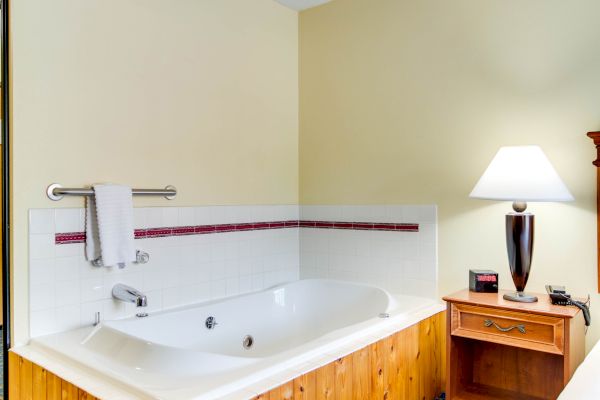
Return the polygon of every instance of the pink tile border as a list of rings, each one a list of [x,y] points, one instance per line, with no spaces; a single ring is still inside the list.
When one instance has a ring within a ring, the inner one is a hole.
[[[380,231],[413,232],[419,232],[419,225],[412,223],[378,223],[356,222],[315,221],[301,220],[294,220],[290,221],[258,222],[249,223],[205,225],[152,228],[135,230],[135,239],[178,236],[208,234],[231,232],[292,228],[296,227],[305,228],[328,229],[363,230]],[[61,244],[84,243],[86,236],[85,232],[55,233],[55,244]]]

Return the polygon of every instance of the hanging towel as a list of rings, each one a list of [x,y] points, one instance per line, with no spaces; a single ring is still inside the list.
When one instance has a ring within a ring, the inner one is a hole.
[[[86,213],[86,258],[98,265],[109,266],[118,266],[122,268],[129,262],[134,262],[136,258],[134,243],[133,212],[132,192],[130,187],[110,184],[93,185],[94,195],[88,197],[88,201]]]

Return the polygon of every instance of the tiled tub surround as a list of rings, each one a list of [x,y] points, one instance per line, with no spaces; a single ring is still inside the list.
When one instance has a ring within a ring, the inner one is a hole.
[[[148,237],[135,240],[136,248],[150,253],[150,261],[146,264],[130,264],[125,269],[92,267],[84,258],[84,245],[82,240],[67,244],[57,243],[57,234],[84,231],[84,209],[32,209],[30,213],[30,336],[34,337],[88,325],[94,321],[95,313],[100,311],[102,320],[121,318],[135,314],[135,306],[112,300],[111,291],[115,283],[128,284],[144,292],[148,298],[148,311],[152,311],[259,290],[284,282],[297,280],[299,268],[299,242],[297,225],[280,229],[241,231],[231,231],[208,235],[181,235]],[[298,206],[216,206],[212,207],[184,207],[136,208],[134,212],[135,228],[148,231],[152,228],[225,224],[240,224],[256,221],[298,221]]]
[[[136,208],[134,212],[136,233],[136,248],[150,253],[150,263],[142,265],[130,265],[124,269],[92,267],[84,258],[84,209],[36,209],[30,211],[30,328],[32,337],[88,325],[93,321],[96,312],[100,312],[102,319],[122,318],[135,313],[134,307],[113,300],[110,292],[115,283],[126,283],[143,291],[148,295],[150,311],[254,291],[303,277],[320,277],[374,283],[396,293],[402,293],[435,296],[435,206],[303,206],[215,206],[211,207],[192,207]]]
[[[304,228],[300,230],[300,278],[324,278],[354,281],[373,284],[394,293],[437,298],[437,207],[433,205],[390,205],[374,206],[300,206],[300,220],[363,221],[375,224],[393,221],[399,224],[414,224],[418,229],[411,231],[392,232],[384,231],[344,230],[340,229],[328,230]]]

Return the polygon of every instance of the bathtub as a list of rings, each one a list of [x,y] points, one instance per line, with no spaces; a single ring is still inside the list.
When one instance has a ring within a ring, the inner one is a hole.
[[[277,381],[283,371],[300,374],[349,353],[444,309],[442,305],[430,299],[408,296],[394,296],[379,288],[356,283],[311,279],[285,284],[256,293],[154,313],[148,316],[103,322],[96,326],[32,339],[28,347],[58,362],[66,363],[74,368],[105,377],[111,382],[129,389],[133,398],[180,400],[190,399],[243,398],[243,393],[256,393],[282,383]]]

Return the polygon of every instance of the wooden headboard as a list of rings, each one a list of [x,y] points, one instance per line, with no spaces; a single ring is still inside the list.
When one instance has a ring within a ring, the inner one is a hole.
[[[598,291],[600,294],[600,131],[595,132],[590,132],[586,135],[591,138],[593,141],[597,151],[596,160],[593,161],[593,165],[597,167],[597,251],[598,257],[597,261],[598,279]]]

